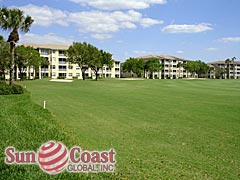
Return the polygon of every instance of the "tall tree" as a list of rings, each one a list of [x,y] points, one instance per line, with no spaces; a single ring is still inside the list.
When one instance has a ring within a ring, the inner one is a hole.
[[[20,73],[20,79],[23,80],[23,76],[24,72],[26,72],[28,66],[29,70],[29,78],[30,76],[30,72],[31,66],[34,70],[38,69],[41,64],[43,59],[40,55],[38,51],[37,51],[32,47],[28,46],[26,47],[22,45],[21,46],[17,46],[15,52],[15,62],[16,66],[18,69]]]
[[[16,8],[11,9],[5,8],[7,7],[3,7],[1,8],[0,9],[0,27],[4,30],[10,30],[11,32],[9,36],[7,41],[10,43],[10,85],[12,85],[14,81],[14,52],[16,45],[16,44],[19,40],[19,36],[18,31],[25,32],[25,33],[29,31],[32,24],[34,20],[29,16],[25,16],[23,11],[20,10]]]
[[[224,74],[224,69],[221,68],[216,66],[214,69],[215,77],[218,79],[222,79],[222,78]]]
[[[197,64],[197,68],[198,68],[196,71],[196,72],[198,75],[198,77],[204,77],[208,76],[208,74],[211,68],[204,62],[200,61],[196,61],[195,63]]]
[[[68,56],[67,61],[73,64],[77,64],[80,68],[82,73],[82,77],[84,81],[85,79],[85,72],[88,68],[89,53],[88,52],[88,44],[85,42],[81,43],[77,42],[74,42],[73,45],[70,46],[66,52],[67,58]]]
[[[88,44],[88,67],[89,67],[94,71],[96,82],[98,79],[98,72],[100,69],[101,67],[102,69],[102,63],[101,58],[102,60],[101,53],[97,48],[92,45]]]
[[[124,70],[131,73],[131,75],[132,77],[134,72],[137,76],[138,77],[143,77],[144,75],[144,73],[146,69],[146,62],[142,59],[137,59],[129,57],[131,58],[127,59],[123,65],[123,70]]]
[[[102,74],[102,78],[103,76],[103,67],[104,65],[108,67],[108,68],[112,68],[113,66],[114,61],[112,59],[112,54],[109,53],[102,50],[100,50],[101,58],[100,60],[101,64],[102,68],[101,66]]]
[[[131,57],[125,61],[123,65],[123,70],[127,72],[131,73],[131,77],[133,77],[134,73],[137,73],[138,69],[137,64],[138,64],[138,60],[134,58],[131,58]]]
[[[149,72],[151,73],[152,79],[154,79],[154,74],[152,73],[157,72],[158,72],[158,74],[163,67],[162,64],[161,65],[158,58],[150,58],[146,63],[146,67]]]
[[[230,77],[230,67],[231,59],[226,59],[225,62],[227,65],[226,71],[227,75],[227,79],[231,78]]]
[[[6,79],[5,74],[8,68],[10,59],[8,58],[10,58],[9,55],[9,48],[8,44],[1,35],[0,38],[0,75],[4,81]]]
[[[197,73],[198,69],[199,71],[200,66],[199,62],[193,61],[188,61],[185,65],[184,63],[184,68],[189,72],[190,72],[192,76]]]
[[[233,71],[234,79],[236,77],[235,70],[236,66],[235,59],[236,61],[236,57],[232,57],[234,58],[231,58],[231,62],[233,63]]]
[[[136,66],[135,64],[134,70],[138,77],[144,77],[145,66],[146,64],[144,60],[142,59],[137,59]]]

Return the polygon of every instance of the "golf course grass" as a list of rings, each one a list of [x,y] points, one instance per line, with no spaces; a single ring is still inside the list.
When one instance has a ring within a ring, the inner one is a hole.
[[[31,100],[41,106],[45,100],[47,109],[58,125],[74,136],[81,147],[90,150],[107,150],[113,147],[117,153],[117,178],[124,179],[240,179],[240,80],[151,80],[135,81],[103,79],[98,81],[88,80],[84,81],[78,80],[71,83],[50,82],[46,79],[41,80],[19,82],[30,92]]]

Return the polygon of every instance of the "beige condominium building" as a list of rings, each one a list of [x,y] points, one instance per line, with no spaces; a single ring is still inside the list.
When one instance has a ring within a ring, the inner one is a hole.
[[[75,78],[82,79],[82,73],[80,67],[76,64],[71,64],[67,62],[67,58],[65,54],[65,52],[68,48],[70,46],[65,45],[51,44],[24,44],[24,46],[30,46],[39,51],[41,57],[45,57],[48,61],[50,65],[38,67],[40,69],[37,71],[32,68],[27,68],[25,73],[26,73],[27,78],[33,79],[33,78],[37,76],[40,78],[45,77],[49,77],[55,79],[59,77],[62,77],[67,79],[71,79]],[[100,77],[116,78],[120,78],[120,61],[114,61],[113,66],[111,69],[106,66],[99,70],[98,75]],[[90,68],[88,68],[85,73],[86,77],[92,78],[96,78],[93,76],[95,76],[93,72]]]
[[[148,55],[150,56],[145,56],[137,57],[137,59],[142,59],[146,61],[151,58],[155,58],[159,59],[160,63],[163,64],[163,68],[158,72],[154,72],[153,75],[154,76],[153,78],[163,79],[171,79],[186,78],[190,76],[191,74],[186,71],[183,67],[182,65],[187,63],[189,60],[182,58],[173,56],[159,55]],[[147,72],[145,74],[146,79],[147,78],[151,78],[151,74]]]
[[[224,61],[217,61],[213,62],[209,62],[208,65],[214,69],[209,73],[209,78],[216,78],[225,79],[229,77],[231,79],[240,79],[240,61],[238,61],[230,62],[229,64]]]

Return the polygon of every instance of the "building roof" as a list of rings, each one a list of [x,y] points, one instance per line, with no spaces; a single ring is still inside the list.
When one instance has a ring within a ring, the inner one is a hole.
[[[190,61],[188,60],[180,57],[165,55],[149,55],[147,56],[141,56],[137,58],[140,59],[144,59],[155,58],[162,59],[173,60],[177,60]]]
[[[52,44],[37,44],[27,43],[22,45],[26,46],[30,46],[36,49],[40,48],[45,49],[61,50],[67,50],[69,47],[69,45]]]
[[[214,65],[217,64],[228,64],[226,63],[224,62],[226,61],[216,61],[207,63],[208,64]],[[233,61],[235,62],[230,62],[229,64],[240,64],[240,61]]]

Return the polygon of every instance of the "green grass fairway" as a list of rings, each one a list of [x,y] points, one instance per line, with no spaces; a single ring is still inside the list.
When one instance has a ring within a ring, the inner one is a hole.
[[[117,152],[117,172],[122,179],[220,179],[240,179],[240,80],[149,80],[139,81],[107,80],[96,81],[76,81],[72,83],[61,83],[44,80],[26,81],[20,83],[31,92],[33,101],[40,105],[46,100],[48,109],[60,125],[73,132],[83,147],[89,150],[106,150],[113,147]]]

